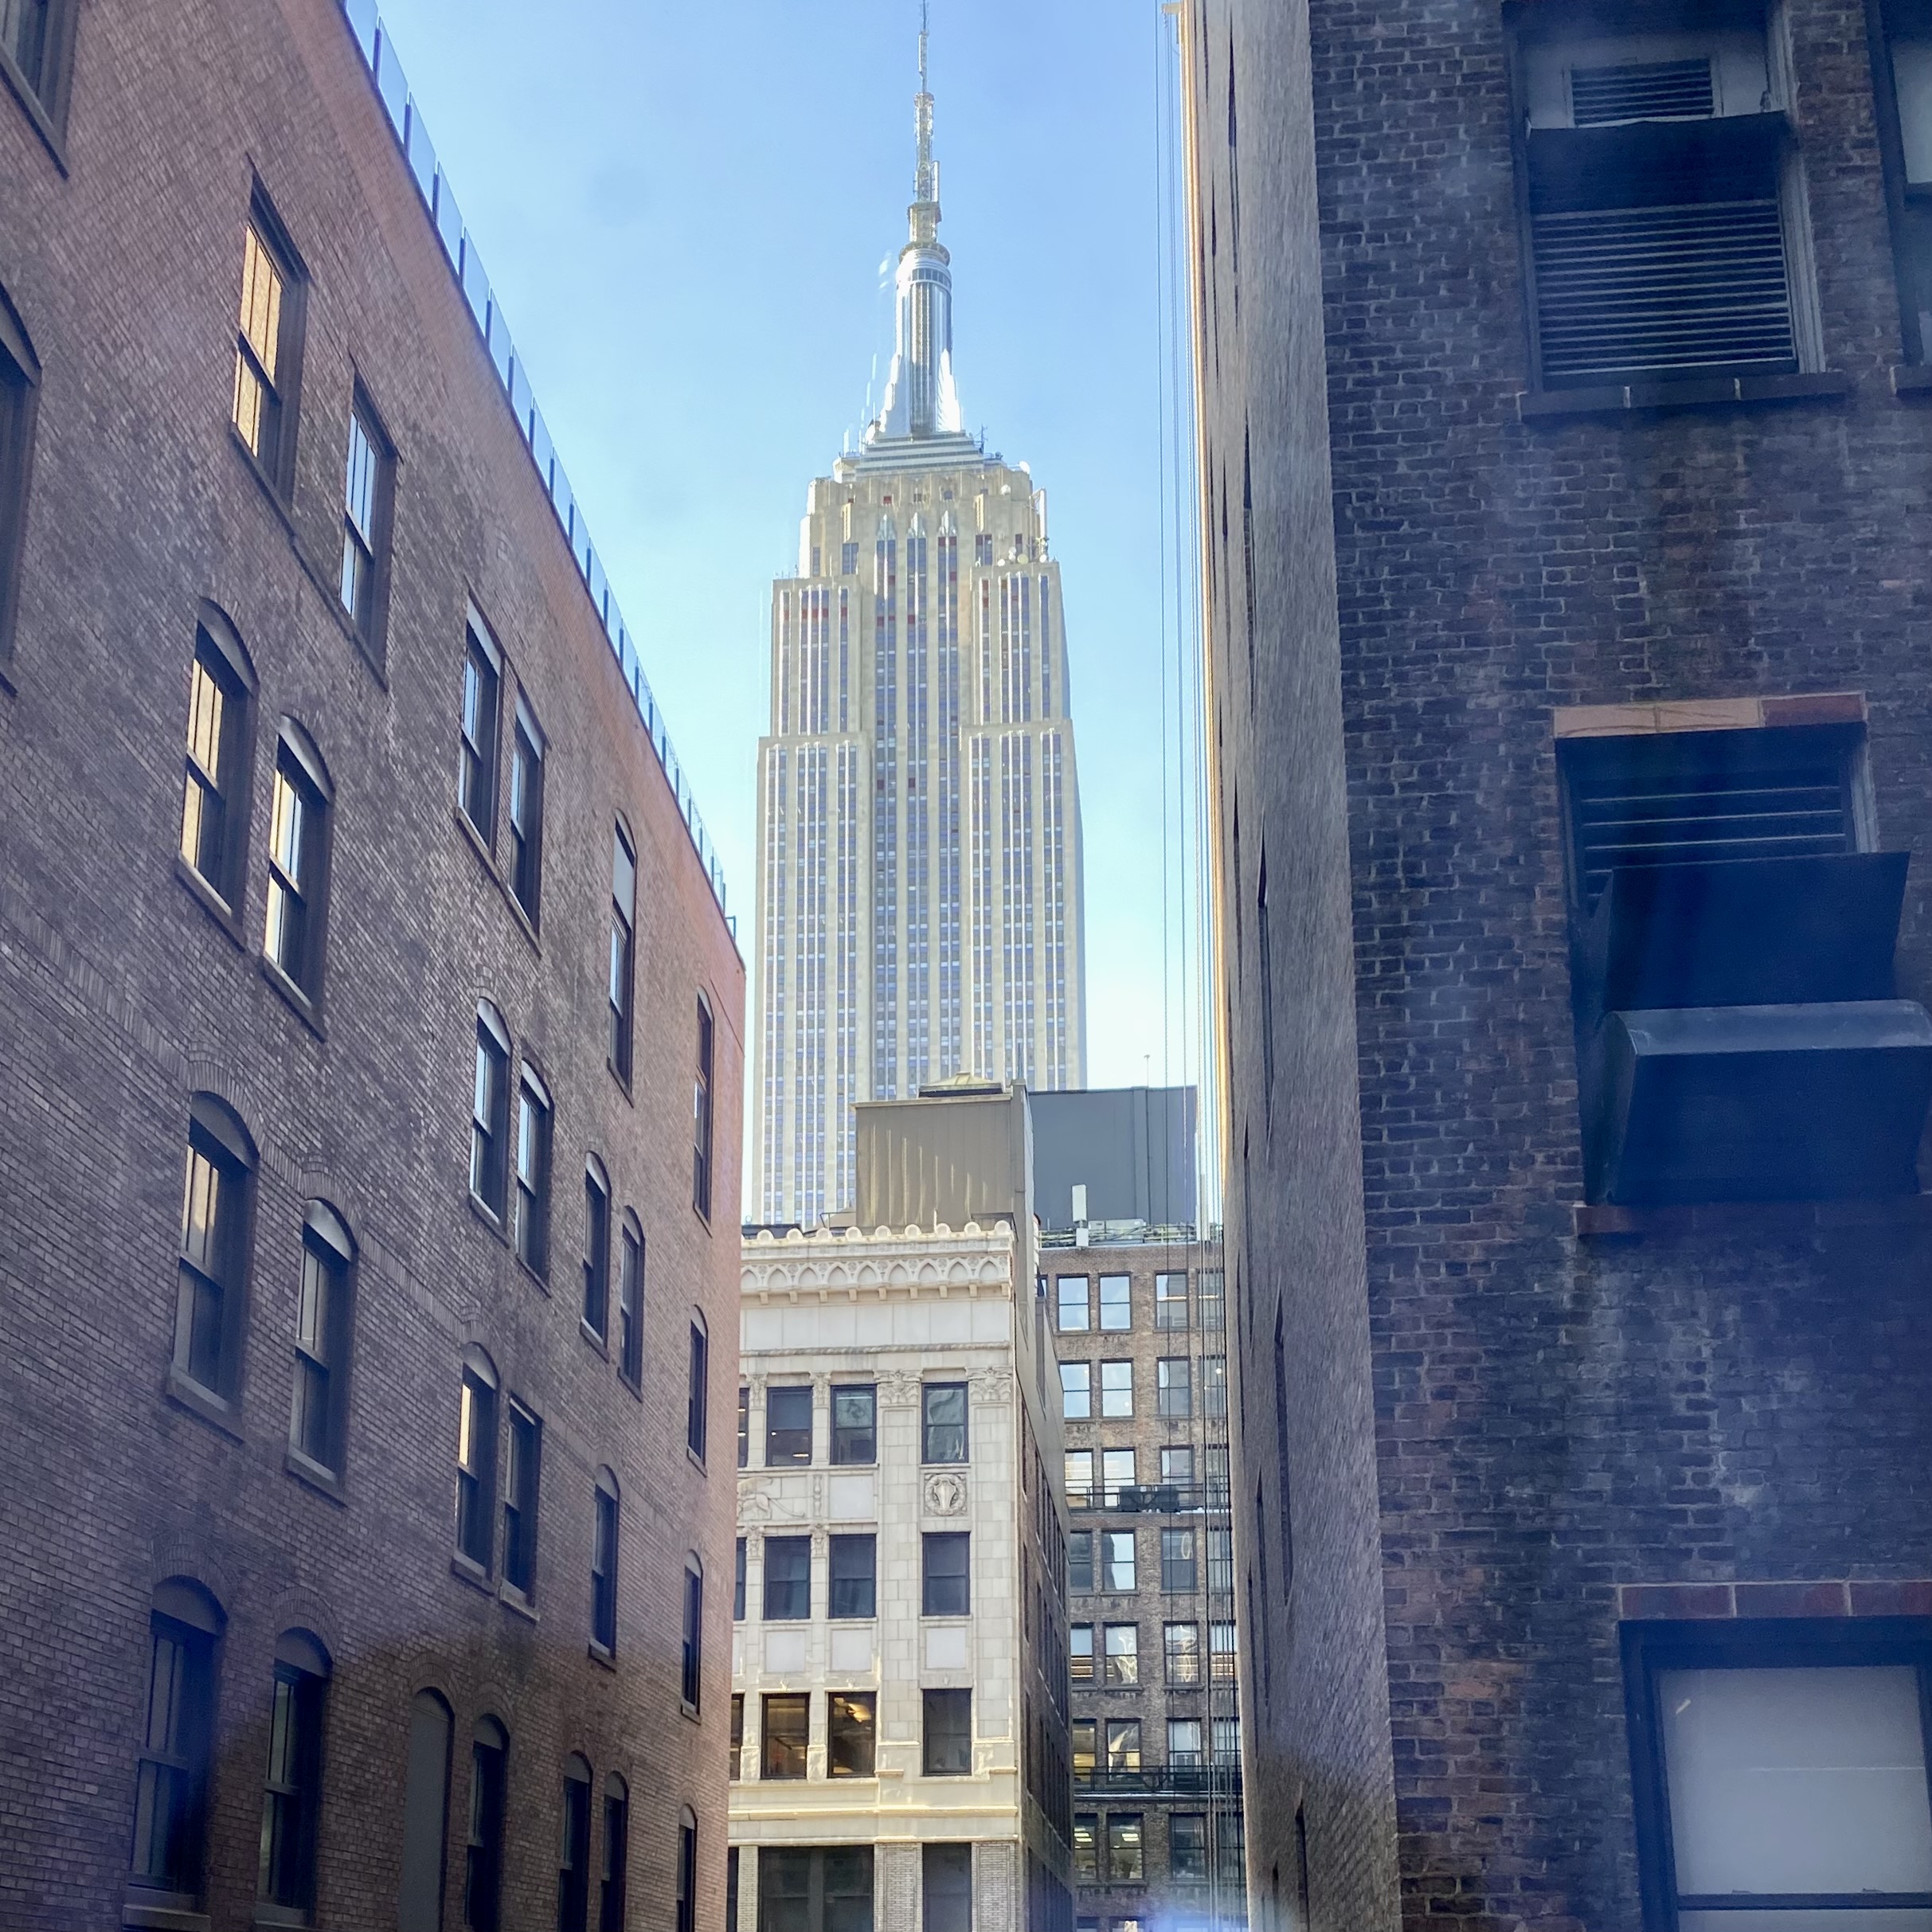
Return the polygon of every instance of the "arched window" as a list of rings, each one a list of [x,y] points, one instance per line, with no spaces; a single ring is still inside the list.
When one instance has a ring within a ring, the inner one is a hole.
[[[150,1662],[145,1716],[137,1774],[131,1879],[143,1903],[161,1910],[198,1910],[201,1899],[206,1838],[206,1797],[213,1728],[216,1650],[226,1618],[215,1598],[198,1582],[177,1576],[156,1588],[150,1620]]]
[[[643,1233],[636,1214],[628,1210],[624,1218],[619,1273],[619,1358],[620,1373],[634,1388],[641,1387],[643,1345],[643,1314],[646,1253]]]
[[[681,1809],[677,1873],[675,1932],[694,1932],[695,1890],[697,1870],[697,1821],[693,1810],[687,1805]]]
[[[197,1409],[211,1405],[225,1415],[238,1392],[248,1259],[250,1206],[256,1152],[251,1136],[232,1109],[213,1094],[197,1093],[191,1101],[183,1202],[172,1386]]]
[[[268,882],[264,949],[268,960],[311,1007],[320,1002],[332,788],[325,765],[308,733],[292,718],[284,718],[280,723],[272,793]]]
[[[259,1897],[264,1903],[307,1915],[314,1908],[316,1841],[322,1793],[322,1741],[324,1698],[331,1668],[328,1654],[319,1639],[306,1630],[285,1631],[277,1642],[272,1680],[268,1753],[260,1844]]]
[[[604,1837],[597,1932],[625,1932],[628,1875],[628,1795],[625,1779],[612,1772],[604,1780],[603,1801]]]
[[[472,608],[467,626],[461,711],[458,804],[486,848],[494,848],[503,667],[502,655],[482,617]]]
[[[231,913],[240,905],[247,829],[250,725],[256,680],[252,664],[232,623],[217,607],[204,602],[199,614],[190,679],[179,856],[190,874],[213,893],[221,909]]]
[[[487,999],[478,1007],[473,1101],[470,1183],[474,1198],[500,1223],[506,1212],[509,1074],[511,1048],[509,1031],[499,1010]]]
[[[522,1070],[519,1089],[515,1164],[516,1184],[514,1235],[518,1257],[540,1278],[549,1277],[551,1147],[553,1105],[549,1088],[534,1067],[526,1060]]]
[[[594,1154],[587,1160],[585,1179],[585,1221],[583,1257],[583,1302],[581,1319],[586,1331],[601,1344],[608,1337],[611,1261],[611,1188],[608,1174]]]
[[[355,1246],[343,1219],[325,1203],[310,1202],[304,1219],[290,1434],[290,1448],[303,1472],[339,1480],[343,1467],[350,1359],[353,1329],[353,1292]]]
[[[473,1732],[464,1896],[464,1923],[467,1932],[500,1932],[503,1849],[506,1813],[508,1736],[502,1723],[491,1715],[478,1718]]]
[[[397,1910],[397,1932],[442,1932],[452,1716],[448,1705],[436,1691],[420,1690],[413,1699],[403,1811],[403,1845]]]
[[[496,1480],[499,1383],[494,1365],[481,1350],[472,1348],[465,1351],[460,1383],[455,1537],[459,1554],[487,1575],[492,1565]]]
[[[588,1932],[591,1838],[592,1774],[589,1764],[580,1754],[573,1754],[566,1761],[564,1770],[561,1838],[558,1879],[557,1932]]]
[[[682,1639],[681,1656],[681,1695],[683,1705],[694,1715],[700,1708],[702,1652],[702,1624],[704,1583],[702,1563],[696,1553],[688,1553],[685,1567]]]
[[[617,1583],[620,1549],[620,1492],[615,1474],[606,1467],[598,1472],[595,1486],[593,1563],[593,1641],[607,1656],[615,1652],[617,1633]]]

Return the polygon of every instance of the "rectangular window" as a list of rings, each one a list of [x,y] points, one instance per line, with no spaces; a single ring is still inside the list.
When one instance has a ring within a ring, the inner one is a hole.
[[[1101,1590],[1118,1594],[1132,1591],[1136,1586],[1136,1553],[1134,1532],[1108,1531],[1101,1533]]]
[[[1097,1884],[1099,1881],[1097,1838],[1099,1820],[1097,1813],[1076,1813],[1074,1819],[1073,1862],[1074,1879],[1077,1884]],[[1097,1927],[1097,1921],[1081,1921],[1081,1925]]]
[[[583,1299],[581,1319],[584,1327],[600,1342],[606,1337],[608,1314],[610,1262],[610,1195],[597,1170],[587,1167],[585,1182],[585,1230],[583,1261]]]
[[[1199,1586],[1195,1531],[1191,1528],[1164,1528],[1161,1531],[1161,1589],[1167,1594],[1192,1594]]]
[[[265,1904],[307,1917],[314,1908],[316,1840],[321,1800],[321,1748],[325,1677],[291,1663],[277,1661],[272,1679],[268,1761],[260,1839],[257,1897]]]
[[[807,1774],[810,1700],[808,1694],[766,1695],[763,1700],[761,1778],[772,1781],[804,1779]]]
[[[506,1212],[509,1097],[509,1042],[488,1013],[479,1012],[477,1026],[470,1173],[471,1193],[500,1222]]]
[[[687,1390],[687,1449],[702,1462],[705,1458],[708,1422],[708,1336],[703,1327],[695,1320],[690,1325]]]
[[[1144,1883],[1143,1820],[1140,1814],[1109,1814],[1106,1821],[1106,1882],[1111,1884]]]
[[[1173,1688],[1191,1688],[1201,1683],[1200,1630],[1197,1622],[1167,1622],[1163,1631],[1167,1683]]]
[[[1216,1857],[1218,1875],[1226,1883],[1239,1883],[1245,1868],[1245,1837],[1244,1819],[1242,1811],[1230,1809],[1218,1813],[1215,1821]]]
[[[617,1595],[620,1526],[619,1498],[606,1476],[600,1479],[594,1493],[593,1541],[592,1574],[592,1641],[608,1654],[615,1653],[617,1633]]]
[[[1237,1676],[1237,1640],[1235,1623],[1231,1620],[1211,1621],[1209,1626],[1211,1671],[1214,1682],[1234,1683]]]
[[[508,1453],[503,1507],[503,1566],[505,1582],[528,1599],[533,1598],[540,1492],[541,1425],[538,1419],[513,1398],[509,1406]]]
[[[1056,1282],[1058,1332],[1085,1332],[1090,1328],[1090,1285],[1087,1276],[1058,1276]]]
[[[922,1461],[925,1464],[963,1464],[968,1461],[967,1384],[961,1383],[928,1383],[922,1386]]]
[[[1089,1624],[1075,1624],[1070,1629],[1070,1680],[1077,1684],[1091,1684],[1095,1680],[1094,1625]]]
[[[1182,1771],[1199,1770],[1204,1764],[1202,1722],[1197,1718],[1170,1718],[1167,1722],[1167,1751],[1170,1768]]]
[[[1203,1270],[1199,1280],[1199,1300],[1200,1327],[1204,1332],[1224,1331],[1226,1325],[1225,1280],[1223,1270]]]
[[[227,655],[204,628],[198,632],[191,672],[180,856],[225,905],[237,904],[238,862],[246,827],[245,741],[248,689]]]
[[[876,1386],[847,1384],[834,1386],[831,1392],[831,1462],[835,1465],[870,1465],[877,1463]]]
[[[581,1760],[573,1760],[567,1768],[563,1782],[561,1840],[559,1856],[557,1919],[558,1932],[586,1932],[588,1918],[591,1824],[591,1793],[589,1778]]]
[[[635,1388],[641,1386],[643,1361],[642,1299],[643,1289],[644,1246],[641,1233],[627,1216],[621,1241],[621,1258],[619,1278],[620,1364],[621,1375]]]
[[[478,1720],[472,1746],[469,1816],[465,1860],[463,1922],[468,1932],[499,1932],[507,1793],[507,1740],[500,1726],[487,1717]]]
[[[926,1689],[923,1691],[922,1766],[925,1776],[970,1775],[972,1770],[972,1692],[968,1689]]]
[[[18,76],[57,126],[61,119],[69,14],[61,0],[0,0],[0,53],[10,59]]]
[[[1156,1328],[1161,1331],[1185,1331],[1190,1325],[1189,1277],[1183,1272],[1162,1272],[1156,1276]]]
[[[493,843],[499,750],[499,718],[501,690],[501,658],[473,616],[467,632],[462,703],[458,800],[460,808],[487,847]]]
[[[1131,1277],[1124,1274],[1102,1274],[1099,1278],[1100,1328],[1102,1332],[1122,1332],[1132,1329]]]
[[[457,1550],[487,1574],[491,1565],[496,1468],[496,1390],[478,1371],[466,1369],[462,1378],[460,1402],[456,1515]]]
[[[272,787],[264,950],[268,958],[305,996],[314,1001],[319,991],[321,956],[320,901],[326,861],[326,801],[297,749],[285,739],[280,745]]]
[[[1092,1415],[1092,1371],[1090,1363],[1063,1362],[1059,1365],[1064,1420],[1089,1420]]]
[[[1101,1454],[1101,1484],[1105,1507],[1127,1508],[1140,1500],[1136,1492],[1138,1487],[1136,1452],[1132,1448],[1105,1449]]]
[[[290,1446],[316,1468],[334,1474],[341,1469],[346,1403],[351,1265],[349,1255],[313,1221],[316,1212],[311,1209],[311,1225],[305,1230],[302,1253],[290,1433]]]
[[[734,1845],[727,1848],[725,1932],[739,1932],[741,1884],[740,1865],[741,1848]],[[604,1932],[624,1932],[623,1926],[606,1928]]]
[[[766,1406],[767,1435],[765,1466],[808,1465],[812,1459],[813,1389],[809,1386],[768,1388]]]
[[[213,1698],[213,1638],[212,1633],[157,1613],[151,1618],[149,1677],[145,1726],[138,1766],[131,1867],[133,1884],[196,1905],[201,1892]]]
[[[1114,1686],[1133,1686],[1138,1684],[1138,1625],[1129,1624],[1108,1624],[1105,1629],[1105,1683]]]
[[[766,1621],[804,1621],[811,1616],[811,1539],[809,1536],[766,1536],[764,1545],[764,1589],[763,1615]]]
[[[702,1700],[703,1602],[703,1576],[695,1557],[686,1559],[683,1598],[683,1621],[681,1660],[681,1699],[685,1709],[695,1715],[700,1709]]]
[[[745,1617],[747,1566],[747,1539],[741,1535],[735,1540],[734,1570],[733,1621],[741,1623]]]
[[[1160,1451],[1160,1476],[1163,1484],[1188,1485],[1193,1483],[1195,1474],[1195,1457],[1191,1445],[1163,1446]]]
[[[1207,1879],[1207,1821],[1205,1813],[1171,1813],[1169,1821],[1169,1875],[1176,1883],[1204,1883]]]
[[[1228,1445],[1223,1443],[1206,1445],[1204,1450],[1204,1472],[1210,1507],[1227,1508],[1230,1490]]]
[[[1095,1465],[1094,1453],[1090,1449],[1065,1451],[1065,1480],[1069,1507],[1077,1508],[1088,1507],[1093,1500]]]
[[[831,1778],[870,1778],[875,1775],[875,1695],[869,1692],[831,1692],[827,1694],[827,1775]]]
[[[697,1048],[694,1085],[694,1135],[693,1204],[697,1212],[708,1222],[711,1214],[713,1144],[713,1084],[714,1050],[714,1024],[710,1010],[701,995],[698,1002]]]
[[[40,366],[24,334],[15,327],[7,303],[0,299],[0,661],[10,656],[18,600]]]
[[[1102,1418],[1128,1419],[1133,1415],[1133,1363],[1129,1360],[1104,1362],[1101,1364],[1101,1413]]]
[[[858,565],[858,544],[855,542],[844,542],[841,547],[841,575],[851,576],[856,574]]]
[[[233,385],[233,421],[241,440],[278,494],[287,495],[291,478],[294,420],[294,376],[299,343],[300,291],[293,260],[265,205],[258,199],[244,229],[243,268]]]
[[[698,1832],[694,1815],[686,1807],[680,1816],[675,1932],[696,1932],[696,1891],[698,1876]]]
[[[1188,1419],[1193,1412],[1191,1364],[1187,1358],[1161,1358],[1157,1363],[1157,1410],[1161,1418],[1171,1419]]]
[[[970,1539],[968,1532],[925,1533],[922,1535],[922,1614],[928,1617],[964,1617],[970,1614]]]
[[[1141,1772],[1141,1719],[1109,1718],[1105,1723],[1106,1770],[1110,1778],[1136,1777]]]
[[[549,1185],[552,1113],[548,1096],[526,1068],[520,1086],[516,1156],[515,1245],[518,1258],[539,1277],[547,1278],[549,1259]]]
[[[876,1613],[876,1537],[871,1533],[832,1535],[828,1540],[829,1586],[828,1615],[836,1620],[870,1620]]]
[[[1097,1773],[1097,1720],[1088,1718],[1073,1719],[1070,1725],[1070,1739],[1074,1779],[1076,1782],[1091,1785]]]
[[[1221,1767],[1238,1766],[1241,1761],[1240,1723],[1238,1717],[1216,1717],[1210,1722],[1210,1738],[1214,1764]]]
[[[729,1780],[737,1781],[741,1777],[741,1762],[744,1735],[745,1699],[744,1693],[734,1693],[731,1696],[729,1714]]]
[[[389,519],[393,494],[393,455],[368,404],[358,390],[350,410],[344,499],[342,553],[339,593],[342,607],[358,637],[380,658],[385,586]]]
[[[1231,1529],[1223,1527],[1210,1527],[1207,1531],[1207,1582],[1210,1594],[1226,1596],[1233,1594],[1234,1574]]]
[[[1201,1360],[1203,1416],[1210,1420],[1225,1419],[1227,1413],[1226,1393],[1226,1359],[1223,1356],[1203,1356]]]
[[[1922,363],[1932,358],[1932,16],[1922,0],[1885,0],[1879,10],[1884,34],[1878,91],[1881,149],[1885,162],[1898,277],[1904,316],[1907,360]]]
[[[598,1932],[626,1932],[628,1854],[628,1791],[624,1781],[614,1773],[607,1778],[603,1803],[604,1825],[603,1860],[600,1880]]]
[[[545,760],[545,741],[526,706],[519,698],[513,733],[509,801],[510,848],[508,883],[514,899],[534,928],[540,923]]]
[[[636,866],[635,851],[621,823],[614,829],[608,964],[608,1059],[612,1071],[628,1087],[632,1074]]]
[[[248,1170],[225,1142],[198,1120],[191,1123],[185,1173],[174,1358],[176,1372],[209,1394],[225,1402],[235,1394],[246,1272]]]
[[[1093,1590],[1095,1582],[1093,1541],[1094,1532],[1087,1529],[1070,1531],[1067,1540],[1067,1566],[1069,1594],[1089,1594]]]
[[[757,1854],[758,1932],[870,1932],[874,1925],[874,1852],[870,1844],[846,1848],[787,1848],[767,1844]]]
[[[972,1848],[970,1844],[930,1844],[922,1848],[922,1932],[972,1932]]]

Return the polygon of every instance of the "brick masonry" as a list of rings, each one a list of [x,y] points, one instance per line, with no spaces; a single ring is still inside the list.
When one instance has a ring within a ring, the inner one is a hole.
[[[1220,784],[1220,925],[1229,1025],[1229,1269],[1238,1327],[1238,1483],[1291,1491],[1295,1581],[1269,1610],[1276,1695],[1255,1697],[1256,1634],[1243,1641],[1254,1910],[1295,1923],[1302,1817],[1313,1926],[1591,1932],[1641,1922],[1617,1625],[1654,1589],[1705,1590],[1742,1616],[1782,1615],[1793,1584],[1910,1603],[1932,1557],[1932,1338],[1923,1320],[1927,1236],[1916,1217],[1731,1212],[1593,1225],[1582,1203],[1554,730],[1563,708],[1864,693],[1881,846],[1915,853],[1899,962],[1902,996],[1932,992],[1932,723],[1923,669],[1928,610],[1927,416],[1891,374],[1903,353],[1878,150],[1865,10],[1841,0],[1795,0],[1785,9],[1825,367],[1848,378],[1842,397],[1613,417],[1524,419],[1529,376],[1502,15],[1479,0],[1318,0],[1291,7],[1196,0],[1186,17],[1195,170],[1214,740]],[[1269,1355],[1277,1319],[1286,1336],[1281,1435]],[[1237,1511],[1238,1562],[1257,1564]]]
[[[0,92],[0,282],[43,366],[14,648],[0,663],[0,1052],[9,1124],[0,1137],[0,1531],[13,1555],[0,1582],[0,1922],[25,1932],[78,1932],[121,1922],[154,1584],[192,1575],[224,1606],[205,1922],[221,1932],[253,1924],[271,1654],[280,1630],[309,1628],[330,1652],[318,1923],[393,1924],[410,1696],[434,1685],[455,1710],[448,1922],[456,1921],[472,1723],[494,1711],[510,1732],[506,1925],[546,1923],[555,1909],[562,1761],[573,1750],[629,1781],[632,1923],[672,1897],[679,1808],[700,1819],[699,1925],[722,1922],[733,1495],[728,1412],[735,1353],[743,969],[465,307],[334,0],[95,0],[79,11],[71,104],[57,149]],[[260,1147],[238,1439],[166,1398],[190,1094],[229,1100]],[[502,866],[459,827],[453,798],[465,601],[487,614],[549,739],[541,938],[511,909]],[[188,669],[203,599],[230,614],[259,674],[244,905],[231,927],[176,877]],[[458,1359],[479,1345],[546,1424],[534,1621],[452,1574]],[[470,1206],[466,1183],[474,1013],[490,997],[556,1097],[553,1260],[547,1293]],[[256,182],[272,198],[309,276],[293,488],[286,509],[262,483],[229,425],[243,225]],[[299,719],[327,758],[336,796],[323,1011],[311,1027],[260,969],[269,771],[282,716]],[[302,1215],[314,1198],[338,1207],[360,1247],[343,1500],[284,1470]],[[350,397],[362,383],[399,452],[385,664],[360,653],[333,606]],[[583,1162],[596,1151],[648,1239],[642,1393],[578,1331]],[[612,816],[621,810],[639,836],[638,1077],[628,1096],[604,1066],[604,956]],[[606,1464],[620,1479],[625,1518],[615,1670],[589,1656],[592,1478]],[[699,994],[718,1019],[713,1224],[691,1207],[692,1077]],[[687,1550],[710,1577],[701,1717],[679,1711],[680,1595]],[[714,1405],[709,1469],[685,1451],[686,1335],[694,1308],[709,1320]]]

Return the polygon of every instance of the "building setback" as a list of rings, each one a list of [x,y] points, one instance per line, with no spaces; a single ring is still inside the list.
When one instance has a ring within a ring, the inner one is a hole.
[[[1185,10],[1222,948],[1229,1024],[1228,1224],[1250,1865],[1256,1910],[1303,1927],[1673,1931],[1932,1924],[1926,1703],[1932,1633],[1932,1347],[1920,1152],[1932,1038],[1926,601],[1928,18],[1892,0],[1591,8],[1191,0]]]
[[[725,1895],[730,1490],[721,1432],[734,1349],[743,973],[647,693],[475,258],[370,8],[324,0],[60,1],[0,9],[0,1039],[10,1120],[0,1141],[0,1529],[12,1557],[0,1585],[0,1922],[24,1932],[149,1928],[718,1926]]]
[[[963,1074],[1044,1089],[1081,1085],[1085,1069],[1081,827],[1059,568],[1049,554],[1045,492],[965,432],[952,372],[950,258],[937,238],[941,209],[922,38],[915,198],[898,269],[898,346],[884,403],[860,446],[810,486],[796,573],[773,585],[770,731],[760,743],[753,1140],[761,1220],[811,1226],[853,1205],[855,1104],[901,1097]]]

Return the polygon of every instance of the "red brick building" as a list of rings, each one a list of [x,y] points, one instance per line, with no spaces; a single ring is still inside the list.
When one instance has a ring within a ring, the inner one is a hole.
[[[1932,717],[1928,694],[1932,17],[1908,0],[1644,3],[1191,0],[1184,10],[1230,1106],[1226,1217],[1250,1879],[1256,1918],[1329,1932],[1701,1932],[1932,1926],[1932,1334],[1922,1138],[1932,1044]]]
[[[743,976],[702,829],[483,273],[369,8],[324,0],[26,0],[0,6],[0,1046],[8,1098],[0,1145],[0,1531],[12,1556],[0,1585],[0,1922],[23,1932],[99,1927],[714,1926],[723,1921],[732,1484],[727,1410],[735,1354]]]

